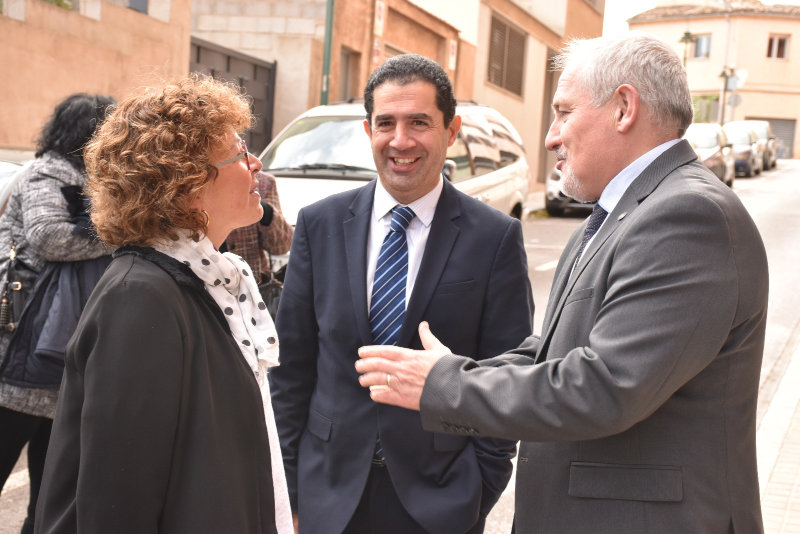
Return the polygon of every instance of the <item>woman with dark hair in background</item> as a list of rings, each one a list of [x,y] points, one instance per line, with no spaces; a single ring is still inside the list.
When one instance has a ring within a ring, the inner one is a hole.
[[[82,191],[85,181],[83,149],[115,100],[107,96],[73,94],[57,105],[52,116],[43,128],[32,163],[22,172],[0,221],[0,284],[3,284],[4,318],[0,327],[0,490],[6,481],[26,443],[28,447],[28,466],[30,477],[30,501],[21,533],[33,533],[33,520],[64,362],[59,357],[78,320],[73,314],[71,327],[65,323],[63,314],[54,314],[53,321],[47,325],[49,306],[42,307],[36,334],[31,338],[31,329],[22,330],[17,328],[37,276],[46,270],[56,276],[63,264],[97,259],[110,254],[110,249],[92,237],[84,209]],[[105,266],[94,263],[81,280],[83,287],[72,289],[86,298]],[[49,331],[47,355],[39,351],[39,334]],[[65,294],[51,305],[61,312],[63,306],[74,304]],[[23,273],[24,283],[14,277]]]
[[[280,448],[270,400],[267,370],[278,363],[278,338],[249,266],[238,256],[218,250],[233,229],[259,222],[263,214],[256,176],[263,166],[239,136],[253,123],[249,102],[238,88],[206,77],[191,77],[124,100],[103,125],[87,149],[88,190],[92,200],[92,221],[101,240],[116,248],[113,259],[90,298],[66,352],[66,366],[36,515],[37,531],[42,534],[106,534],[183,533],[293,534],[293,528]]]

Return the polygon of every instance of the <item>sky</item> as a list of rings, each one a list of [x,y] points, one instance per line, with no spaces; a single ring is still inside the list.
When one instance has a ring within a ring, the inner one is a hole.
[[[637,14],[648,10],[656,6],[656,0],[605,0],[605,7],[603,35],[613,35],[623,33],[628,30],[626,20]],[[800,5],[800,0],[761,0],[763,4],[770,5],[776,4],[793,5]]]

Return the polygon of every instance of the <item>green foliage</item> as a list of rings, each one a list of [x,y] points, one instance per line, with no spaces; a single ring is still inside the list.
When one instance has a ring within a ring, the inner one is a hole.
[[[704,96],[694,96],[692,97],[695,116],[694,118],[694,122],[713,122],[717,119],[712,114],[714,109],[718,107],[719,97],[718,95],[706,95]]]
[[[43,0],[44,2],[66,9],[71,10],[75,7],[72,0]]]

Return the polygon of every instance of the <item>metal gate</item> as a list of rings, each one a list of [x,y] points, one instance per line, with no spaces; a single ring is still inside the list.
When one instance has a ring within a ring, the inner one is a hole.
[[[780,119],[753,117],[748,116],[747,119],[760,120],[765,120],[769,122],[777,140],[778,148],[778,158],[793,158],[793,150],[796,127],[796,120],[786,119]]]
[[[241,86],[252,99],[252,110],[256,120],[255,125],[247,134],[245,138],[249,151],[257,155],[263,150],[272,138],[273,117],[276,71],[276,63],[264,61],[192,36],[191,41],[191,54],[190,71],[204,73],[218,79],[232,82]]]

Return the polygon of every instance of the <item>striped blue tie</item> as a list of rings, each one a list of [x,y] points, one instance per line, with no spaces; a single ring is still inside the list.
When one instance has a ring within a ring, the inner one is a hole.
[[[406,305],[405,301],[408,267],[408,250],[406,238],[406,229],[415,215],[411,208],[397,205],[392,210],[391,227],[384,240],[379,253],[372,290],[372,294],[369,318],[374,344],[391,345],[396,344],[404,318]]]

